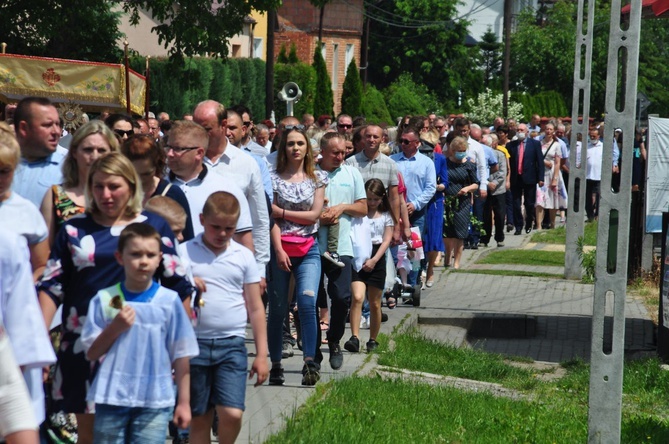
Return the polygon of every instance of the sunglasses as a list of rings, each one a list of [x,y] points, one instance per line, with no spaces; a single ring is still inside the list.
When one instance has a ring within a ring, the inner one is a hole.
[[[414,142],[413,140],[405,139],[404,138],[400,140],[401,144],[404,145],[408,145]]]
[[[119,129],[114,129],[113,131],[121,137],[125,136],[130,137],[134,135],[134,131],[132,130],[127,130],[127,131]]]
[[[244,126],[248,127],[253,123],[250,121],[244,121],[243,124]]]
[[[340,128],[348,129],[352,128],[352,124],[338,124],[337,126]]]
[[[303,131],[305,130],[305,126],[301,124],[297,124],[299,125],[287,125],[284,127],[284,131],[289,131],[294,130]]]

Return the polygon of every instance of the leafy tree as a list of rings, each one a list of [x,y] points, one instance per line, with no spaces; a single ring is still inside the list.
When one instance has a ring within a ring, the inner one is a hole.
[[[121,4],[125,12],[130,14],[131,24],[139,24],[139,9],[149,11],[160,24],[151,29],[159,38],[159,42],[169,49],[170,55],[174,57],[214,54],[225,58],[228,53],[228,40],[242,31],[245,17],[251,14],[252,10],[263,12],[280,6],[281,0],[248,0],[244,1],[204,0],[180,0],[177,4],[172,0],[111,0],[111,2]]]
[[[363,115],[362,110],[363,88],[358,69],[354,58],[348,65],[343,87],[341,102],[341,112],[353,116]]]
[[[483,67],[483,80],[485,88],[490,88],[494,90],[501,90],[502,70],[502,44],[497,41],[497,36],[489,26],[487,30],[482,36],[479,45],[481,51],[481,55]]]
[[[442,111],[437,98],[430,92],[426,86],[416,83],[409,74],[403,74],[384,91],[387,107],[393,119],[398,118],[406,114],[415,115],[426,115],[428,111],[438,113]]]
[[[494,92],[487,87],[486,90],[478,95],[476,99],[469,98],[467,101],[468,110],[467,117],[473,121],[483,126],[491,125],[496,117],[502,115],[503,105],[503,94]],[[523,104],[509,101],[508,108],[508,118],[512,118],[518,120],[523,118]]]
[[[330,76],[329,76],[326,64],[321,52],[320,45],[317,45],[314,54],[313,66],[316,76],[316,83],[314,92],[313,109],[313,115],[333,115],[334,102]]]
[[[2,0],[0,4],[0,29],[2,29],[2,41],[8,43],[8,52],[17,54],[118,63],[122,56],[122,52],[118,47],[116,42],[124,36],[118,31],[121,13],[113,11],[109,2],[103,1],[75,0]]]
[[[666,62],[669,58],[669,20],[642,20],[639,60],[638,90],[645,93],[652,102],[648,109],[648,113],[656,113],[664,116],[669,115],[669,89],[665,86],[669,85],[669,70]]]
[[[382,93],[372,85],[368,85],[365,89],[362,104],[362,113],[366,118],[367,122],[379,124],[393,124],[393,119],[390,114]]]
[[[295,43],[293,43],[292,42],[290,51],[288,57],[288,63],[295,64],[295,63],[299,63],[300,61],[297,54],[297,48]]]
[[[482,72],[472,58],[479,52],[479,48],[469,48],[464,45],[469,23],[465,20],[456,20],[458,0],[381,0],[374,2],[367,12],[371,16],[369,52],[370,56],[368,78],[370,82],[381,88],[386,88],[403,73],[409,73],[416,83],[426,85],[448,109],[458,108],[460,96],[470,97],[482,90],[483,80]]]
[[[289,63],[289,59],[287,54],[285,42],[281,47],[279,54],[278,54],[276,63]]]

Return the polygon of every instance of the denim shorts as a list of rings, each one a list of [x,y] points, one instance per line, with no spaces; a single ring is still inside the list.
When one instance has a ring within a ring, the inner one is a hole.
[[[193,416],[199,416],[204,414],[214,406],[222,406],[245,410],[245,397],[248,361],[245,338],[235,336],[226,338],[208,339],[198,339],[200,354],[190,360],[191,384],[191,407]]]
[[[140,442],[148,444],[163,444],[167,433],[168,423],[172,419],[173,407],[159,408],[126,407],[103,404],[96,404],[96,409],[94,425],[94,443],[120,444]]]

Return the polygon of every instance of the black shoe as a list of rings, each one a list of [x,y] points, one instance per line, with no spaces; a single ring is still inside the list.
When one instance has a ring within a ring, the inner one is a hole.
[[[283,368],[280,363],[278,366],[273,366],[270,370],[269,381],[269,385],[283,385],[285,381],[284,372]]]
[[[328,345],[330,354],[329,361],[330,365],[333,370],[337,370],[341,368],[343,364],[343,354],[340,347],[339,343],[335,342],[330,342]]]
[[[357,336],[351,336],[351,338],[345,343],[344,348],[348,351],[352,353],[358,353],[360,350],[360,342]]]
[[[533,228],[529,227],[525,229],[526,234],[530,234],[532,230],[532,229]]]
[[[375,340],[371,340],[366,343],[367,352],[369,353],[373,351],[377,348],[379,344]]]
[[[475,244],[471,244],[470,247],[471,250],[478,250],[479,248],[479,244],[477,243],[473,243]]]
[[[516,229],[514,233],[514,235],[520,235],[522,232],[522,230],[520,229]]]
[[[312,360],[307,360],[309,361],[305,361],[302,371],[303,378],[301,384],[305,386],[314,386],[320,379],[320,365]]]
[[[382,312],[381,317],[381,322],[387,322],[388,320],[389,319],[387,314]]]
[[[511,224],[507,224],[506,227],[506,231],[507,233],[511,232],[514,228],[515,227]]]

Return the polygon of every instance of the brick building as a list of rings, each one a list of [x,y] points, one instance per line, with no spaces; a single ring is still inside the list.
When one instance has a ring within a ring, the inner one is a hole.
[[[323,20],[323,54],[332,83],[335,114],[340,111],[342,90],[348,64],[354,59],[360,67],[360,48],[364,20],[363,13],[363,0],[333,0],[326,5]],[[275,33],[275,58],[279,53],[283,44],[289,49],[292,43],[296,43],[297,55],[301,61],[311,64],[313,60],[313,55],[317,45],[320,14],[320,9],[315,7],[307,0],[284,0],[278,11],[278,28]]]

